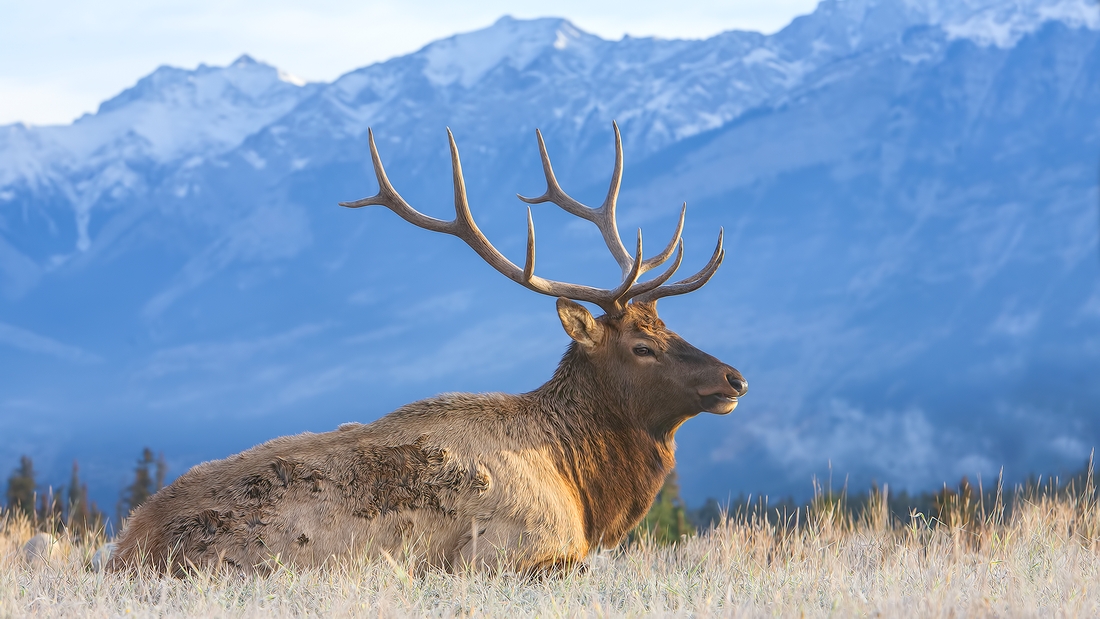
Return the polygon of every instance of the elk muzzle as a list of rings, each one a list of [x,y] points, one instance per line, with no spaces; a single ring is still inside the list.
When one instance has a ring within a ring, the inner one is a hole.
[[[701,391],[702,411],[722,415],[728,414],[736,408],[739,398],[747,393],[748,386],[746,381],[739,371],[731,367],[727,367],[724,376],[724,384]]]

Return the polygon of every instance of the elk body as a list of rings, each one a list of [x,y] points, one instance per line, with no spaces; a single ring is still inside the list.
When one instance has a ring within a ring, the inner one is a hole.
[[[683,422],[701,412],[728,414],[748,389],[739,371],[700,351],[666,328],[656,313],[657,298],[694,291],[711,277],[723,260],[722,236],[707,266],[691,277],[666,285],[683,257],[683,210],[674,238],[659,255],[643,260],[640,230],[633,256],[621,243],[614,216],[622,168],[621,139],[616,125],[616,162],[608,197],[599,208],[586,207],[563,192],[555,179],[541,134],[537,136],[548,188],[543,197],[522,199],[531,204],[549,202],[595,223],[623,272],[622,284],[608,291],[534,276],[534,231],[529,207],[527,256],[522,270],[498,252],[477,228],[468,208],[457,148],[450,138],[457,218],[447,223],[418,213],[403,200],[387,179],[371,133],[369,141],[379,194],[343,206],[383,205],[418,227],[459,236],[500,273],[534,291],[556,297],[561,323],[572,341],[551,380],[528,394],[448,394],[409,404],[370,424],[346,424],[332,432],[281,437],[231,457],[198,465],[139,507],[128,521],[108,566],[115,571],[145,566],[175,574],[196,566],[221,566],[264,573],[278,563],[315,566],[334,556],[414,553],[424,564],[450,570],[471,566],[531,573],[577,563],[598,547],[618,544],[644,515],[674,463],[674,433]],[[670,267],[656,277],[639,283],[640,275],[663,264],[676,253]],[[575,300],[596,304],[606,312],[597,318]]]

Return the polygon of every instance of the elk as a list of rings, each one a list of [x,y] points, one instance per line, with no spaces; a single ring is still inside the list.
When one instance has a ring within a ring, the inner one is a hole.
[[[336,556],[388,556],[415,551],[419,565],[448,569],[482,569],[540,573],[582,563],[595,548],[618,545],[644,515],[674,464],[674,434],[684,421],[702,412],[729,414],[748,389],[740,372],[699,350],[665,327],[655,310],[658,298],[696,291],[710,279],[723,261],[722,232],[709,262],[692,277],[666,284],[683,260],[684,206],[673,238],[658,255],[643,259],[641,231],[633,255],[626,250],[617,231],[616,208],[622,171],[622,144],[615,124],[615,163],[609,190],[601,207],[589,207],[566,195],[556,180],[541,132],[537,136],[547,190],[537,198],[518,197],[529,205],[549,202],[596,225],[623,274],[621,283],[611,290],[549,280],[535,275],[535,231],[528,205],[526,259],[522,269],[501,254],[479,230],[470,213],[457,146],[448,128],[456,215],[450,222],[432,218],[413,209],[389,183],[370,129],[368,146],[380,191],[372,197],[340,204],[348,208],[382,205],[419,228],[457,236],[502,275],[536,292],[555,298],[562,326],[572,340],[550,381],[527,394],[447,394],[408,404],[369,424],[346,423],[333,432],[280,437],[228,458],[197,465],[139,507],[126,524],[108,568],[117,571],[143,567],[178,575],[200,565],[263,574],[279,564],[317,566]],[[659,276],[639,282],[641,275],[667,262],[675,254],[674,260]],[[578,300],[599,306],[605,313],[595,318]]]

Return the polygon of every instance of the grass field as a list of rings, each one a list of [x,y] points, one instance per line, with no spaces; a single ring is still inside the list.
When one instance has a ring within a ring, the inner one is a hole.
[[[123,617],[470,616],[508,617],[617,616],[966,617],[1100,617],[1100,515],[1092,483],[1078,490],[1027,493],[1015,499],[1009,512],[998,503],[987,510],[959,504],[935,518],[920,514],[900,519],[887,514],[884,501],[873,501],[854,517],[834,502],[820,501],[811,509],[780,517],[755,510],[740,511],[713,530],[668,547],[641,542],[591,556],[588,569],[541,580],[506,574],[415,572],[410,559],[348,560],[319,570],[280,569],[267,578],[201,574],[178,580],[149,574],[133,577],[94,573],[89,564],[101,538],[75,544],[62,534],[50,559],[27,562],[22,546],[36,532],[25,519],[7,518],[0,533],[0,617]]]

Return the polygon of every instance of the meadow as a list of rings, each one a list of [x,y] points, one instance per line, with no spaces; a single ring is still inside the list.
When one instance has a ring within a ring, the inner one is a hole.
[[[875,492],[860,510],[845,509],[841,501],[820,497],[807,508],[785,513],[753,507],[738,509],[710,530],[668,546],[642,537],[620,548],[592,555],[586,568],[539,579],[510,574],[456,573],[418,570],[413,557],[336,561],[323,568],[305,570],[283,565],[268,577],[199,573],[183,578],[98,573],[91,569],[92,554],[104,540],[100,534],[77,539],[62,533],[46,559],[26,560],[23,546],[37,531],[25,517],[5,516],[0,534],[0,617],[421,617],[620,617],[645,615],[699,617],[1100,617],[1100,510],[1091,476],[1077,487],[1019,490],[1004,502],[998,493],[990,505],[956,501],[932,516],[918,512],[901,517],[888,511],[884,494]]]

